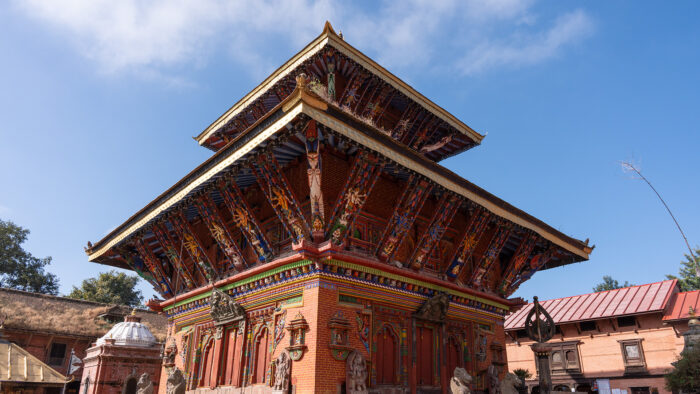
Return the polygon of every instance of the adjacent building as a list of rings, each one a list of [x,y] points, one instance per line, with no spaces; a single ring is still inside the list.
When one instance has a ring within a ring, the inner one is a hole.
[[[99,338],[109,331],[115,323],[122,321],[132,310],[131,308],[9,289],[0,288],[0,316],[4,316],[3,338],[7,343],[11,343],[31,356],[28,360],[36,360],[57,373],[72,380],[66,387],[66,393],[77,393],[82,378],[83,368],[78,369],[72,376],[68,374],[71,351],[80,359],[86,357],[86,350]],[[151,311],[139,310],[135,312],[161,341],[165,338],[166,318]],[[48,392],[60,392],[61,388],[55,385],[45,388]],[[24,387],[15,383],[15,389],[21,389],[32,393],[35,388]]]
[[[339,393],[446,392],[455,367],[464,367],[474,378],[473,390],[485,391],[506,372],[504,317],[519,301],[508,299],[518,286],[540,270],[587,260],[593,247],[561,232],[451,172],[437,162],[479,145],[484,137],[347,43],[327,23],[322,33],[196,137],[198,144],[214,152],[211,157],[101,240],[87,246],[88,260],[135,271],[152,284],[164,299],[149,302],[151,309],[166,312],[171,329],[167,341],[172,363],[161,375],[160,391],[181,384],[198,393]]]
[[[545,301],[540,303],[549,313],[556,324],[556,334],[549,342],[553,347],[550,357],[550,366],[553,386],[555,390],[591,392],[595,389],[602,393],[625,391],[629,394],[646,393],[667,393],[663,377],[682,350],[684,344],[683,333],[687,331],[691,312],[699,306],[698,292],[680,292],[676,279],[654,283]],[[509,370],[526,369],[534,375],[526,383],[533,393],[538,391],[537,371],[533,353],[529,346],[533,343],[526,335],[524,329],[525,319],[533,305],[529,304],[506,317],[505,326]]]

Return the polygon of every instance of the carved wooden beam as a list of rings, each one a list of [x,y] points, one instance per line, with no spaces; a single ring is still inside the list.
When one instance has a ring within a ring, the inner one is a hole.
[[[220,181],[217,186],[226,206],[229,210],[236,225],[253,249],[258,257],[258,260],[262,263],[268,262],[272,257],[272,251],[269,243],[261,229],[261,225],[256,217],[251,210],[241,192],[233,179],[226,181]]]
[[[391,261],[406,235],[412,226],[432,188],[432,184],[427,180],[417,176],[411,176],[403,193],[400,199],[397,203],[391,218],[387,223],[382,239],[377,247],[376,253],[379,258],[384,261]]]
[[[315,120],[310,120],[306,128],[305,139],[308,166],[307,171],[310,194],[310,200],[312,231],[312,236],[315,242],[321,242],[324,236],[325,222],[325,216],[324,203],[321,182],[322,175],[321,158],[320,152],[321,148],[316,122]]]
[[[476,247],[487,228],[488,221],[491,216],[490,212],[478,206],[474,211],[470,218],[462,240],[453,257],[445,273],[451,279],[456,279],[460,274],[471,257]]]
[[[333,214],[330,219],[327,231],[327,236],[334,245],[343,245],[347,238],[347,236],[355,221],[359,212],[364,205],[376,182],[380,175],[382,166],[379,162],[377,157],[363,150],[361,150],[356,156],[344,186],[339,195],[334,207]]]
[[[355,71],[350,79],[346,85],[341,97],[338,101],[341,106],[349,107],[358,97],[357,94],[360,87],[365,77],[360,71]]]
[[[145,280],[152,285],[155,290],[159,292],[159,294],[164,295],[163,290],[156,280],[155,280],[153,275],[148,268],[144,264],[142,260],[136,256],[133,252],[129,250],[125,247],[119,247],[117,250],[129,267],[140,277]]]
[[[194,199],[194,203],[200,215],[203,219],[212,236],[230,264],[238,271],[243,271],[246,267],[245,261],[242,254],[228,230],[222,218],[220,217],[215,205],[208,194],[208,192]]]
[[[452,220],[456,211],[460,204],[460,200],[457,195],[449,192],[445,192],[437,205],[430,223],[426,230],[422,235],[419,241],[416,245],[416,249],[409,260],[411,265],[415,269],[420,269],[430,257],[435,246],[439,243]]]
[[[469,282],[473,287],[483,287],[484,278],[487,278],[489,273],[493,266],[494,262],[499,255],[512,231],[512,224],[505,222],[499,224],[496,233],[491,240],[487,249],[480,261],[471,274],[471,278]]]
[[[550,244],[549,248],[543,252],[532,257],[529,265],[525,265],[517,275],[511,284],[506,290],[505,294],[509,296],[516,291],[521,284],[529,279],[536,272],[553,258],[556,254],[556,250],[554,246]]]
[[[180,252],[176,246],[178,244],[176,240],[174,240],[164,223],[155,223],[150,229],[153,233],[163,249],[164,253],[176,269],[184,283],[187,289],[193,289],[196,287],[194,277],[190,271],[186,266],[184,260],[181,256],[182,248],[179,248]]]
[[[152,251],[144,241],[142,237],[135,237],[134,245],[144,263],[153,274],[156,281],[160,287],[164,296],[168,298],[173,295],[172,286],[170,281],[163,271],[162,269],[160,260],[156,257]]]
[[[309,226],[301,210],[301,206],[293,193],[272,152],[267,152],[257,157],[256,163],[251,163],[251,167],[262,190],[275,211],[284,228],[296,244],[307,238],[310,233]]]
[[[178,235],[183,241],[184,248],[198,267],[204,276],[209,282],[213,282],[217,278],[218,273],[210,259],[202,243],[192,229],[187,220],[183,211],[180,211],[168,218],[175,228]]]
[[[504,294],[514,279],[516,274],[520,272],[524,264],[532,252],[535,246],[537,238],[537,234],[528,231],[523,237],[518,247],[509,262],[502,276],[502,281],[498,289],[501,294]]]

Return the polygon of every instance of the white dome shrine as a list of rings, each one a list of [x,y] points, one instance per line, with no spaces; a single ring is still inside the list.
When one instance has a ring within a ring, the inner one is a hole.
[[[103,336],[96,341],[97,346],[106,344],[110,340],[114,341],[113,345],[120,346],[151,347],[157,344],[157,341],[147,326],[140,322],[141,318],[132,314],[125,317],[125,321],[118,323],[114,326]]]

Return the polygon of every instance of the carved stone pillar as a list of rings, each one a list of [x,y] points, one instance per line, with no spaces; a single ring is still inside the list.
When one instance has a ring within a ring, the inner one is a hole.
[[[551,346],[544,343],[536,343],[530,346],[535,354],[538,369],[539,385],[539,394],[549,394],[551,390],[550,384],[551,380],[550,372],[549,357]]]

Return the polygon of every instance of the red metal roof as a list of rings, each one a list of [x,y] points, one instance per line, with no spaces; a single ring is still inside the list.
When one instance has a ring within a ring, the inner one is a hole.
[[[689,313],[691,306],[694,310],[696,315],[700,313],[700,290],[694,290],[696,291],[682,292],[676,294],[670,307],[666,311],[663,318],[663,321],[668,321],[688,319],[690,318]]]
[[[664,311],[672,295],[678,292],[675,279],[654,283],[563,298],[548,300],[540,302],[557,324],[608,318],[626,315],[640,314],[660,311]],[[513,313],[509,314],[506,318],[504,326],[506,330],[519,329],[524,328],[525,318],[534,305],[530,303]],[[694,301],[698,304],[698,294]]]

